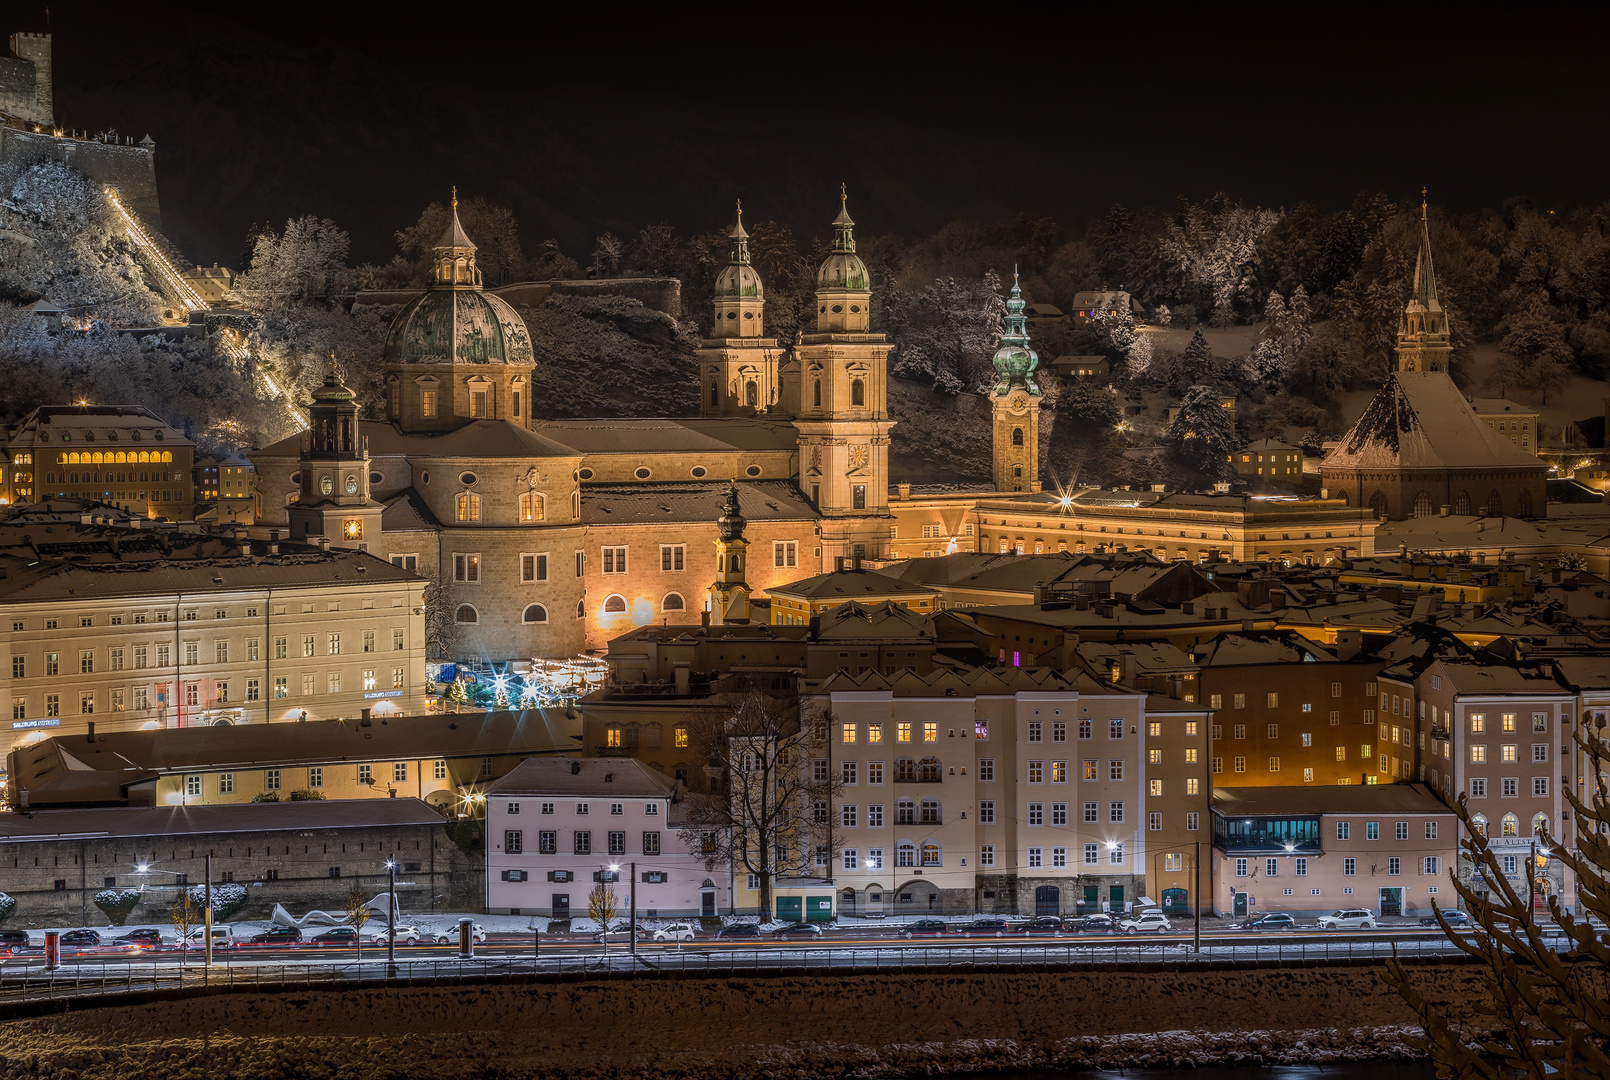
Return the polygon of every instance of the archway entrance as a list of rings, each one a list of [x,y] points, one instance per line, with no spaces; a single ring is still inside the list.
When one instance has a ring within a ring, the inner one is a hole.
[[[939,910],[939,891],[933,884],[925,881],[913,881],[900,888],[896,897],[896,914],[903,914],[933,912]]]
[[[1164,889],[1161,895],[1161,906],[1166,915],[1182,915],[1190,913],[1188,890],[1181,888]]]
[[[1035,891],[1035,915],[1056,915],[1060,913],[1060,890],[1057,886],[1043,885],[1037,887]]]

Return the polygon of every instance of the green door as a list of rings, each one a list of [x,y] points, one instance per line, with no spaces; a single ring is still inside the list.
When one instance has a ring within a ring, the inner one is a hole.
[[[833,899],[831,895],[807,896],[805,905],[806,921],[823,923],[832,921],[833,915]]]
[[[1087,885],[1083,887],[1083,906],[1086,911],[1094,912],[1097,908],[1098,902],[1098,886],[1094,885]]]
[[[1123,910],[1124,898],[1124,887],[1121,885],[1114,885],[1109,887],[1109,899],[1112,911],[1118,912]]]
[[[776,916],[779,921],[792,922],[802,921],[802,898],[797,896],[777,896],[776,901]]]

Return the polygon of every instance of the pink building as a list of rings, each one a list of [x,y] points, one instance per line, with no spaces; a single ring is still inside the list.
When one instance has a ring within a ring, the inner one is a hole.
[[[680,821],[676,781],[630,758],[526,760],[486,790],[487,860],[486,911],[562,918],[588,916],[588,895],[600,881],[614,884],[621,919],[626,919],[634,865],[638,918],[713,915],[729,908],[731,879],[725,869],[713,873],[679,838]]]
[[[1309,787],[1220,788],[1213,791],[1213,912],[1236,917],[1272,912],[1312,915],[1344,908],[1365,908],[1380,916],[1429,915],[1432,904],[1456,908],[1458,900],[1448,875],[1457,866],[1457,816],[1422,784]]]

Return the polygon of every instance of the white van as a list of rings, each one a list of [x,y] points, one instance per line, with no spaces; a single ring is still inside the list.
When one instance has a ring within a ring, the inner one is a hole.
[[[232,927],[226,926],[220,926],[214,925],[212,929],[212,943],[215,950],[221,948],[229,948],[235,945]],[[206,926],[198,926],[190,931],[186,938],[186,944],[189,949],[204,949],[206,938]]]

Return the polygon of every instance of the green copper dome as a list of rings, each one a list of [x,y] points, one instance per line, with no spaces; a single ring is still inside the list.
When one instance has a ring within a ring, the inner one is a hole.
[[[856,254],[853,233],[854,223],[847,212],[847,197],[841,184],[841,210],[834,222],[835,238],[832,250],[819,269],[817,283],[817,289],[843,289],[861,291],[870,291],[869,274],[864,264]]]
[[[404,308],[393,320],[385,342],[384,357],[386,363],[451,364],[509,364],[530,366],[535,363],[529,334],[521,317],[507,302],[476,287],[433,287]]]
[[[1032,375],[1038,366],[1038,356],[1029,346],[1025,312],[1026,304],[1022,299],[1016,271],[1014,271],[1014,282],[1010,298],[1006,303],[1006,328],[992,362],[998,376],[991,392],[997,395],[1004,395],[1015,385],[1025,387],[1030,394],[1038,396],[1041,392]]]
[[[763,299],[763,288],[760,278],[751,265],[748,248],[748,234],[742,223],[741,201],[738,205],[736,222],[729,235],[733,245],[729,262],[721,271],[715,282],[714,292],[715,298]]]

